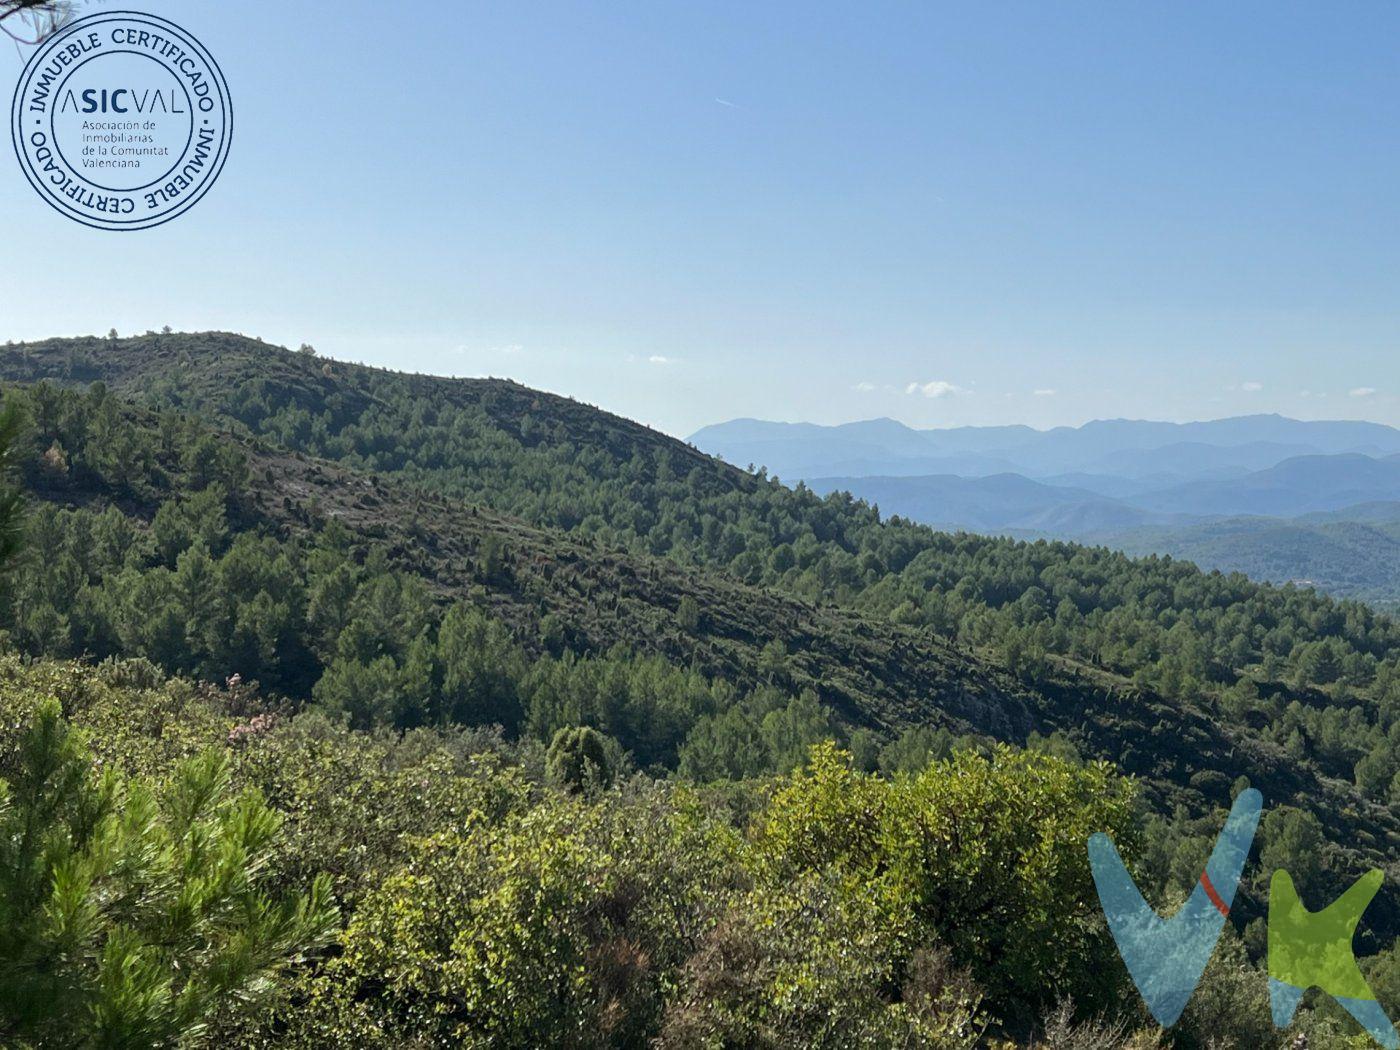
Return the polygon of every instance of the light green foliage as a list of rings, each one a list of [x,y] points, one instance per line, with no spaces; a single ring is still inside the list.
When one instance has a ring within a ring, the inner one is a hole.
[[[255,792],[229,792],[229,764],[213,752],[182,762],[165,781],[128,780],[111,771],[98,775],[81,742],[51,702],[41,706],[17,750],[4,766],[0,794],[0,1030],[9,1038],[46,1046],[146,1047],[169,1044],[199,1032],[214,1009],[265,991],[277,966],[324,941],[337,922],[326,879],[315,879],[307,893],[271,898],[261,887],[281,821]]]
[[[560,799],[495,825],[477,820],[421,843],[403,869],[363,903],[346,932],[344,957],[328,971],[319,1016],[307,1016],[307,1029],[315,1032],[328,1015],[374,1045],[396,1045],[410,1033],[426,1043],[469,1046],[555,1046],[639,1045],[658,1022],[666,994],[725,882],[723,834],[692,806],[654,792],[634,799],[611,794],[594,803]],[[374,988],[374,997],[358,1002],[357,992]]]
[[[508,744],[489,731],[359,732],[317,713],[264,719],[244,688],[216,690],[167,681],[141,660],[91,668],[0,659],[0,711],[7,726],[33,726],[45,695],[59,695],[71,721],[86,728],[105,765],[138,786],[171,782],[176,770],[213,747],[224,750],[232,784],[259,792],[283,823],[258,865],[255,882],[264,896],[294,892],[325,872],[347,911],[343,961],[292,966],[256,1004],[225,996],[203,1040],[232,1047],[495,1045],[828,1046],[969,1046],[1001,1020],[1022,1036],[1068,990],[1080,1004],[1074,1026],[1098,1012],[1104,984],[1127,992],[1103,934],[1073,838],[1089,825],[1109,827],[1121,842],[1125,783],[1039,755],[960,755],[917,776],[858,776],[829,744],[819,747],[805,770],[780,780],[707,789],[703,802],[688,789],[632,780],[628,787],[573,797],[547,787],[543,747]],[[1247,975],[1201,993],[1202,1023],[1240,1034],[1253,1030]],[[17,769],[23,733],[0,733],[0,767]],[[1043,979],[1027,985],[1024,966],[1038,966],[1053,946]],[[1026,878],[1062,865],[1061,877],[1033,886]],[[764,712],[787,709],[779,693]],[[1067,925],[1033,921],[1043,911]],[[1322,1024],[1310,1011],[1299,1023]]]
[[[1129,854],[1136,848],[1131,787],[1100,763],[1080,769],[1047,755],[997,748],[990,760],[964,751],[916,776],[887,780],[855,772],[831,745],[815,748],[810,766],[777,793],[758,830],[758,862],[773,879],[789,879],[810,871],[835,870],[849,879],[853,891],[877,900],[911,947],[926,939],[945,943],[959,962],[969,966],[996,1003],[1047,1003],[1064,993],[1086,1002],[1104,990],[1087,958],[1108,961],[1084,844],[1094,830],[1122,836]]]
[[[1115,986],[1115,971],[1080,973],[1075,960],[1100,959],[1107,937],[1090,919],[1093,899],[1079,835],[1089,825],[1125,832],[1132,790],[1099,767],[1075,768],[1043,755],[960,756],[919,778],[885,779],[853,773],[831,745],[818,745],[806,770],[794,773],[751,818],[751,835],[736,835],[720,810],[684,789],[653,786],[581,796],[545,795],[523,808],[465,813],[451,829],[416,842],[395,873],[377,879],[348,924],[344,954],[308,985],[309,1006],[294,1015],[283,1045],[509,1045],[812,1046],[974,1047],[996,1012],[1027,1017],[1061,994]]]
[[[112,661],[93,666],[47,661],[31,664],[10,653],[0,656],[0,720],[0,764],[11,768],[39,708],[52,699],[59,700],[66,720],[85,735],[85,745],[100,767],[115,767],[133,776],[158,779],[168,776],[175,764],[223,743],[232,722],[205,703],[206,693],[185,682],[168,680],[146,660]]]
[[[407,1044],[481,1046],[691,1046],[972,1047],[986,1026],[979,990],[947,950],[931,940],[912,947],[878,899],[859,892],[835,869],[783,881],[754,876],[758,857],[688,792],[649,788],[639,794],[609,793],[590,800],[556,798],[498,823],[479,818],[421,843],[401,870],[365,899],[347,930],[344,953],[312,988],[312,1006],[293,1021],[288,1046],[341,1042],[379,1047]]]

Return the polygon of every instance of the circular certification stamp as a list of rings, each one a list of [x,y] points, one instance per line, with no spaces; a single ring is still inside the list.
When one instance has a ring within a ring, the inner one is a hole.
[[[187,32],[165,19],[137,12],[105,12],[74,21],[40,45],[24,69],[12,103],[11,130],[16,153],[28,181],[51,206],[83,224],[107,230],[138,230],[158,225],[181,215],[199,201],[216,180],[227,157],[232,133],[232,109],[225,77],[208,51]]]

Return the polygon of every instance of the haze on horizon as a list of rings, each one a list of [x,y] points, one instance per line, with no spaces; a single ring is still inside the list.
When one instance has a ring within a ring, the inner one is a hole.
[[[735,416],[834,423],[887,416],[917,427],[1023,423],[1040,428],[1101,418],[1188,420],[1274,412],[1301,419],[1365,419],[1400,425],[1400,214],[1399,71],[1392,54],[1400,8],[1370,3],[1343,20],[1334,11],[1259,4],[1164,12],[1083,4],[989,8],[879,4],[820,13],[792,4],[589,8],[557,3],[475,10],[431,0],[387,29],[382,5],[348,0],[332,19],[308,6],[261,0],[231,7],[155,0],[146,7],[187,26],[217,55],[233,91],[237,129],[229,164],[212,193],[179,222],[133,235],[103,234],[64,220],[35,197],[12,160],[0,163],[9,284],[0,315],[0,340],[161,328],[238,330],[338,358],[437,374],[509,376],[684,435]],[[23,55],[5,49],[0,68],[17,77]]]
[[[986,424],[975,423],[967,424],[911,423],[893,416],[877,416],[855,417],[830,423],[823,423],[808,419],[782,419],[748,416],[720,420],[697,429],[696,433],[722,424],[745,423],[777,424],[794,426],[808,424],[827,430],[890,422],[919,432],[967,429],[994,429],[1004,427],[1025,427],[1037,433],[1066,429],[1079,429],[1096,424],[1115,423],[1160,423],[1178,425],[1227,422],[1249,419],[1278,419],[1307,422],[1358,422],[1394,426],[1384,420],[1361,415],[1304,417],[1275,412],[1249,412],[1229,415],[1171,419],[1160,417],[1142,417],[1115,415],[1096,416],[1076,422],[1033,425],[1014,418]]]

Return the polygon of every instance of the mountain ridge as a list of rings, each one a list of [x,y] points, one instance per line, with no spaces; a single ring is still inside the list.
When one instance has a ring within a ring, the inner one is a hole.
[[[824,429],[746,422],[736,431],[725,424],[698,432],[695,444],[724,458],[769,464],[778,476],[805,481],[821,494],[842,490],[878,503],[883,510],[942,528],[1027,538],[1048,537],[1114,545],[1137,554],[1168,553],[1227,571],[1243,571],[1272,582],[1300,581],[1335,594],[1400,606],[1400,558],[1381,532],[1321,530],[1309,528],[1348,520],[1380,526],[1400,518],[1389,506],[1400,503],[1399,431],[1377,423],[1341,420],[1299,421],[1273,413],[1182,424],[1137,420],[1095,420],[1078,427],[1034,431],[1020,444],[1002,440],[1002,428],[904,429],[899,445],[854,444],[849,426]],[[1009,491],[1008,474],[1024,479],[1014,496]],[[937,445],[953,434],[958,452]],[[726,443],[725,433],[745,439]],[[884,421],[884,430],[903,425]]]
[[[1185,423],[1120,419],[1092,420],[1078,427],[1059,426],[1045,430],[1012,426],[916,429],[886,418],[831,426],[743,420],[703,427],[688,438],[690,444],[733,462],[755,463],[783,477],[836,476],[851,472],[826,468],[844,462],[865,462],[871,466],[865,473],[901,475],[935,472],[919,468],[922,460],[962,456],[966,473],[998,473],[997,465],[1031,476],[1079,471],[1124,472],[1152,470],[1150,452],[1172,445],[1236,451],[1246,446],[1281,445],[1270,462],[1266,449],[1257,447],[1246,465],[1258,470],[1293,455],[1339,453],[1369,448],[1380,454],[1400,453],[1400,429],[1364,420],[1296,420],[1277,414],[1259,414]],[[881,445],[870,440],[873,430],[898,438]],[[1219,457],[1227,465],[1244,453],[1237,451]]]

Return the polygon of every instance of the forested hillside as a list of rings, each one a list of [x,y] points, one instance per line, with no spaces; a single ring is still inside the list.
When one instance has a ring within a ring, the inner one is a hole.
[[[1400,604],[1400,511],[1385,503],[1382,517],[1367,521],[1360,517],[1368,508],[1357,508],[1358,520],[1232,518],[1207,524],[1160,529],[1147,528],[1101,533],[1103,542],[1137,554],[1150,550],[1187,558],[1203,566],[1232,565],[1255,579],[1278,581],[1305,581],[1336,596],[1352,597],[1389,612]]]
[[[1380,424],[1355,421],[1300,421],[1269,414],[1186,424],[1104,419],[1042,432],[1017,426],[916,431],[888,419],[832,427],[739,420],[703,429],[691,437],[697,446],[733,463],[767,464],[790,482],[801,479],[820,494],[843,490],[895,514],[948,531],[964,530],[1029,539],[1060,539],[1135,553],[1169,555],[1266,582],[1298,584],[1391,611],[1400,601],[1400,548],[1393,537],[1400,489],[1400,431]]]
[[[1021,762],[1051,761],[1074,804],[1046,801],[1077,833],[1109,815],[1083,806],[1098,758],[1139,779],[1143,874],[1158,893],[1191,887],[1220,810],[1246,780],[1269,800],[1261,847],[1292,862],[1307,892],[1329,899],[1365,865],[1389,865],[1400,846],[1400,626],[1364,606],[1102,549],[935,533],[841,496],[825,498],[732,468],[630,421],[507,382],[399,375],[285,351],[232,335],[165,334],[122,340],[69,340],[5,347],[0,372],[30,423],[19,463],[31,507],[28,545],[7,576],[4,628],[19,651],[42,657],[143,658],[165,675],[233,686],[199,706],[206,742],[257,716],[343,735],[412,731],[465,763],[461,732],[542,783],[542,750],[589,727],[587,766],[701,784],[792,773],[824,739],[846,748],[852,768],[832,754],[778,793],[734,794],[731,826],[778,852],[707,859],[718,825],[693,842],[698,886],[712,862],[745,894],[795,875],[839,879],[836,863],[887,869],[875,844],[838,848],[780,805],[825,784],[818,808],[872,792],[896,837],[918,791],[938,795],[945,775],[902,780],[953,754],[1003,741],[1057,758],[1002,756],[985,776],[1021,777]],[[490,858],[421,813],[407,822],[415,834],[447,835],[392,892],[414,893],[534,846],[544,829],[581,818],[534,801],[505,803]],[[1055,1007],[1049,989],[1104,1003],[1081,970],[1032,989],[1018,963],[991,965],[971,943],[948,946],[1002,1024],[1023,1026]],[[628,799],[584,819],[579,857],[647,824],[660,837],[692,835],[683,794]],[[712,984],[674,998],[678,970],[656,974],[643,1029],[698,1046]],[[1366,951],[1388,945],[1400,926],[1394,891],[1387,887],[1367,914]],[[1245,928],[1243,953],[1260,952],[1265,881],[1248,882],[1235,914]],[[348,962],[408,949],[378,926],[346,941]],[[646,944],[682,969],[699,966],[692,934]],[[424,985],[401,969],[405,1017],[438,1011]],[[884,1000],[918,968],[903,948],[875,984]],[[360,998],[333,1004],[341,1023],[375,1026]],[[746,943],[704,949],[777,958],[794,947]],[[898,913],[955,941],[962,924]],[[383,847],[385,871],[410,861],[398,840]],[[830,921],[865,922],[838,893]],[[901,909],[924,893],[905,881],[893,892]],[[132,743],[120,761],[141,774],[140,748]],[[1083,916],[1083,870],[1068,893]],[[369,908],[355,921],[389,923],[389,913]],[[556,756],[555,783],[580,765]],[[971,765],[952,780],[978,781]]]

